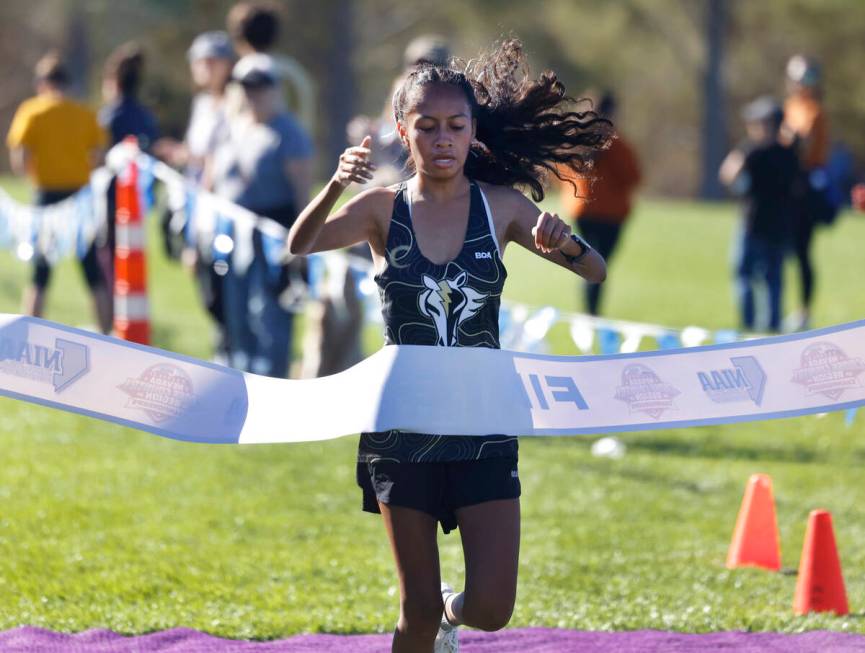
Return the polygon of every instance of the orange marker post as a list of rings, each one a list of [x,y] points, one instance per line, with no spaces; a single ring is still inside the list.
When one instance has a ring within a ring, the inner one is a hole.
[[[815,510],[810,513],[800,563],[794,601],[794,611],[798,616],[813,612],[834,612],[839,616],[849,614],[849,609],[840,561],[837,551],[831,514],[824,510]]]
[[[149,308],[147,294],[146,254],[144,225],[138,190],[138,168],[133,158],[116,179],[116,235],[114,301],[114,328],[117,336],[123,339],[144,344],[150,344]],[[137,140],[132,137],[129,146],[137,148]]]
[[[780,546],[771,478],[764,474],[754,474],[750,478],[743,498],[728,555],[726,565],[730,569],[738,567],[753,566],[775,571],[779,570],[781,566]]]

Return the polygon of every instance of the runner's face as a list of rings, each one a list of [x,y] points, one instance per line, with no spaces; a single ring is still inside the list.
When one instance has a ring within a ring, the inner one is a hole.
[[[463,174],[463,169],[475,131],[475,124],[467,98],[461,89],[448,85],[439,84],[427,86],[419,92],[417,101],[399,128],[403,142],[407,144],[417,172],[432,178],[446,179]]]

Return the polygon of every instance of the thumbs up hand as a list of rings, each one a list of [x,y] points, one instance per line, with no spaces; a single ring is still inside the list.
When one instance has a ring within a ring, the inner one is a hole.
[[[368,135],[363,138],[359,146],[349,147],[342,154],[339,159],[339,164],[333,179],[344,188],[353,182],[364,184],[371,179],[376,166],[370,161],[372,137]]]

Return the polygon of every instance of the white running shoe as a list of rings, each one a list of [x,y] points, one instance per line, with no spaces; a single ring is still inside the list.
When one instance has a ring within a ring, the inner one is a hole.
[[[434,653],[458,653],[459,649],[458,632],[458,627],[451,624],[443,613],[439,630],[435,640],[434,649]],[[442,597],[445,603],[449,596],[455,593],[453,589],[448,583],[441,582],[441,589]]]

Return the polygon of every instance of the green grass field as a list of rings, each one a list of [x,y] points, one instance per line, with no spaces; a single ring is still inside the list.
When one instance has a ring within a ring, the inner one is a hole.
[[[274,638],[301,632],[390,632],[397,617],[396,585],[386,539],[379,520],[362,512],[353,477],[355,437],[317,444],[274,446],[210,446],[180,443],[4,398],[0,403],[0,630],[26,624],[67,631],[103,627],[134,634],[181,625],[236,638]],[[512,626],[554,626],[583,629],[767,630],[844,629],[865,634],[865,437],[865,413],[848,429],[840,413],[822,417],[624,435],[628,453],[622,460],[596,459],[589,453],[590,438],[537,438],[522,442],[523,530],[519,596]],[[736,324],[727,259],[736,217],[734,206],[646,200],[639,207],[609,276],[607,314],[617,317],[680,326],[732,327]],[[795,617],[791,609],[796,576],[723,567],[746,479],[753,472],[767,472],[774,479],[784,567],[797,567],[808,512],[818,506],[832,510],[852,615]],[[865,317],[861,245],[865,240],[865,219],[851,215],[817,237],[819,280],[816,327]],[[150,263],[155,344],[203,358],[209,355],[209,328],[188,275],[154,249]],[[509,250],[507,298],[577,310],[577,281],[522,252]],[[47,317],[77,325],[93,323],[77,264],[66,262],[55,273]],[[16,312],[27,268],[5,253],[0,254],[0,312]],[[443,575],[459,587],[462,561],[458,536],[441,537]],[[562,325],[549,338],[554,353],[576,353]],[[796,282],[789,273],[788,305],[792,306]]]

